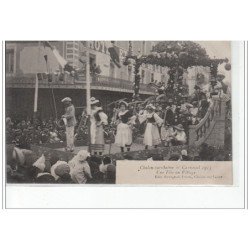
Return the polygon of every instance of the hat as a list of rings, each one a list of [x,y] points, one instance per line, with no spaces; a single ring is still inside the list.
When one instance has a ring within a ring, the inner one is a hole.
[[[6,124],[10,124],[11,122],[11,118],[10,117],[6,117]]]
[[[55,179],[51,174],[47,173],[40,173],[37,175],[36,182],[39,183],[55,183]]]
[[[18,162],[18,166],[19,165],[23,166],[25,162],[25,156],[22,150],[17,147],[14,147],[12,154],[12,158]]]
[[[122,100],[122,101],[119,102],[119,106],[121,106],[123,104],[127,107],[128,107],[128,103],[127,102]]]
[[[85,161],[90,155],[91,154],[87,151],[85,150],[81,150],[77,153],[77,157],[79,161]]]
[[[220,77],[224,79],[225,77],[225,75],[221,73],[219,73],[218,75],[217,73],[217,78]]]
[[[99,103],[99,99],[98,101],[95,97],[91,97],[90,100],[90,105],[93,105]]]
[[[151,104],[147,104],[149,105],[146,105],[146,109],[155,110],[157,108]]]
[[[182,124],[178,124],[178,125],[174,127],[178,130],[184,131],[183,125]]]
[[[73,100],[69,97],[65,97],[65,98],[60,101],[62,102],[71,102]]]
[[[52,153],[49,160],[51,165],[54,165],[59,159],[58,155],[54,153]]]
[[[187,150],[183,149],[181,152],[182,157],[183,156],[187,156]]]
[[[65,174],[69,174],[70,172],[70,168],[68,164],[64,163],[63,163],[59,165],[55,168],[55,174],[59,176],[60,177],[61,177]]]
[[[43,153],[42,155],[37,161],[33,163],[33,166],[38,168],[39,169],[43,172],[45,168],[45,157]]]
[[[64,164],[68,165],[66,161],[59,161],[61,160],[57,161],[54,165],[52,165],[50,172],[51,170],[51,174],[55,179],[56,181],[59,177],[55,172],[56,168],[61,165],[65,165]]]

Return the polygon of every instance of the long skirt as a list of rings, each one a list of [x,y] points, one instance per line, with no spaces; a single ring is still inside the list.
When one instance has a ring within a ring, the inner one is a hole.
[[[123,123],[119,123],[117,127],[117,133],[115,137],[115,144],[116,144],[121,147],[130,146],[132,143],[132,131],[131,127],[127,124]]]
[[[159,131],[157,125],[151,123],[147,123],[144,135],[144,142],[143,140],[144,145],[148,146],[152,146],[159,145],[161,142]]]
[[[69,150],[73,150],[74,148],[74,126],[67,127],[66,125],[66,137],[67,149]]]
[[[104,130],[102,125],[98,126],[94,123],[92,124],[91,125],[91,149],[93,152],[97,152],[102,153],[104,150],[104,143],[105,145],[104,138]]]

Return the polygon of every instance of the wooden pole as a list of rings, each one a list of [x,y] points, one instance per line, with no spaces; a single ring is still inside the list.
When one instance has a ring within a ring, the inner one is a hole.
[[[91,93],[91,89],[90,80],[91,82],[90,76],[90,72],[89,57],[89,53],[86,47],[86,99],[87,115],[88,119],[87,117],[88,135],[88,146],[90,154],[91,152],[91,136],[90,123],[91,107],[90,103]]]
[[[36,73],[35,87],[34,100],[34,110],[33,117],[35,120],[37,116],[37,112],[38,98],[38,77]]]
[[[36,69],[37,69],[35,81],[35,85],[34,100],[34,105],[33,116],[33,120],[34,122],[37,117],[37,113],[38,99],[38,86],[39,88],[38,79],[38,75],[37,75],[40,69],[39,68],[40,53],[40,49],[41,43],[39,40],[38,45],[38,53],[37,60]]]

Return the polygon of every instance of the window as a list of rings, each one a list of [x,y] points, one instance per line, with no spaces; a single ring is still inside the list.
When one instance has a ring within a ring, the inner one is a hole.
[[[73,44],[71,43],[67,43],[66,47],[67,45],[67,48],[73,48]]]
[[[73,54],[69,54],[68,53],[67,58],[73,58]]]
[[[5,60],[6,64],[6,69],[5,69],[7,74],[13,74],[14,72],[14,49],[6,49],[6,56]]]

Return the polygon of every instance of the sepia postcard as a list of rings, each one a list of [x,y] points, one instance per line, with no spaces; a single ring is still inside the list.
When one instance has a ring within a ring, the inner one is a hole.
[[[5,106],[6,162],[5,169],[7,185],[21,184],[72,185],[111,185],[234,185],[234,170],[237,166],[233,165],[232,93],[232,72],[235,64],[232,64],[232,41],[130,41],[5,41]]]

